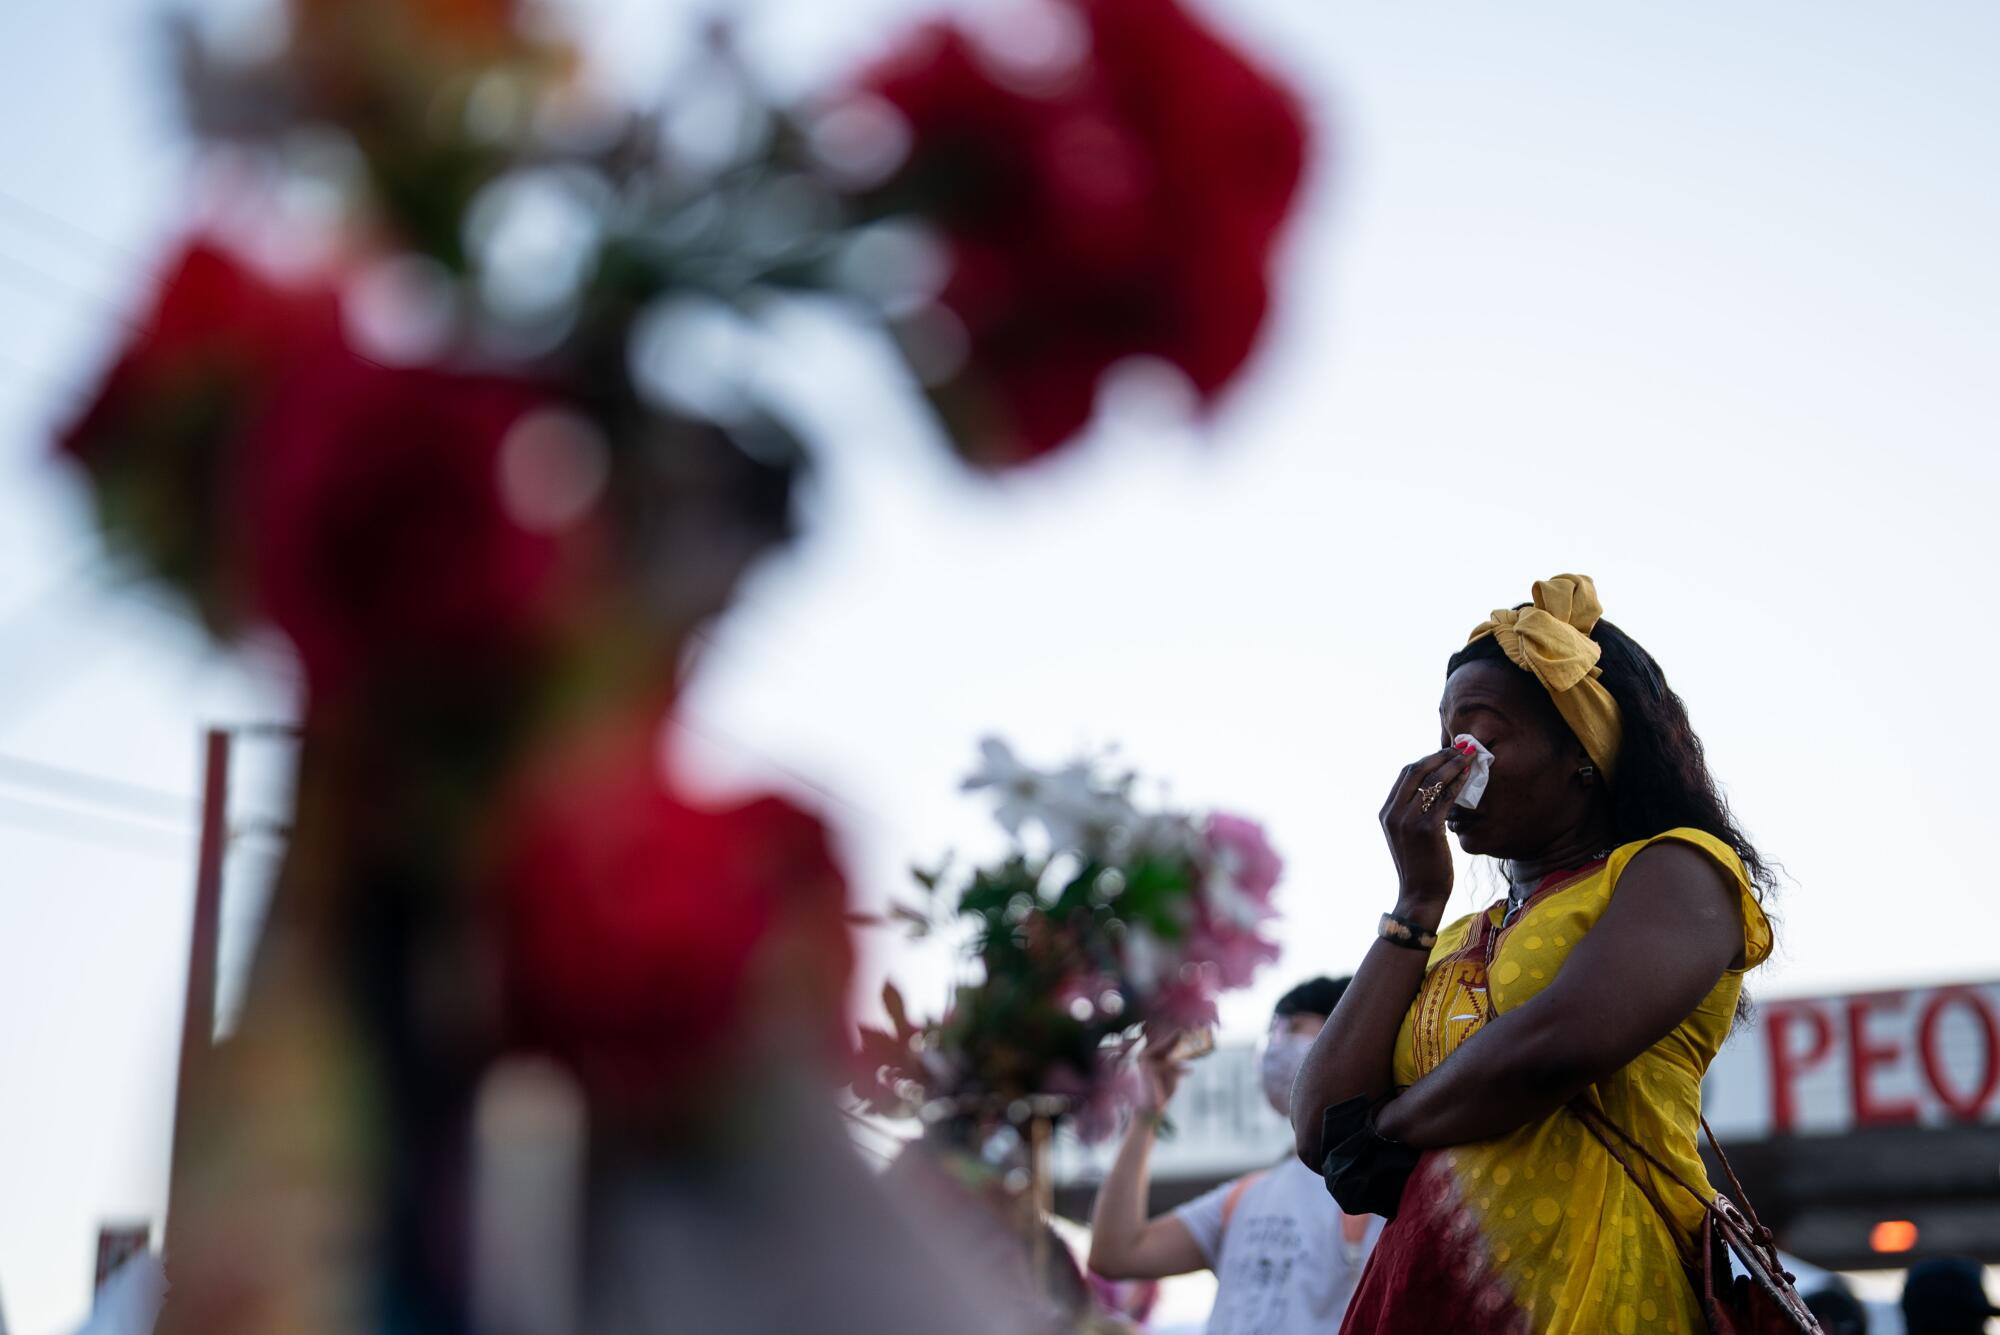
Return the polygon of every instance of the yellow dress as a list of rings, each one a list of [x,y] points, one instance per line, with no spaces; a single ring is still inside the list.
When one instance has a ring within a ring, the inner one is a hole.
[[[1398,1216],[1385,1230],[1343,1329],[1356,1332],[1660,1332],[1689,1335],[1705,1328],[1685,1271],[1704,1206],[1629,1151],[1623,1159],[1649,1179],[1650,1198],[1673,1210],[1678,1227],[1670,1230],[1648,1198],[1568,1107],[1504,1136],[1427,1153],[1410,1179]],[[1698,1151],[1701,1079],[1731,1027],[1745,972],[1768,958],[1772,932],[1734,850],[1704,831],[1680,829],[1615,849],[1600,866],[1539,892],[1503,927],[1504,904],[1459,920],[1442,930],[1394,1048],[1396,1084],[1413,1085],[1494,1016],[1538,995],[1607,906],[1623,870],[1640,850],[1659,840],[1678,840],[1702,849],[1730,871],[1739,885],[1745,930],[1744,966],[1728,971],[1692,1013],[1668,1035],[1585,1095],[1609,1120],[1690,1182],[1707,1181]]]

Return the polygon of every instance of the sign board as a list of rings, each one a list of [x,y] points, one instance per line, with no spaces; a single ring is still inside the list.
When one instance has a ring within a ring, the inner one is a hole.
[[[2000,981],[1761,1002],[1751,1023],[1738,1028],[1711,1067],[1704,1089],[1704,1110],[1718,1136],[1726,1141],[1757,1141],[1779,1137],[1835,1135],[1873,1128],[2000,1123]]]
[[[1870,1128],[2000,1124],[2000,981],[1759,1002],[1751,1022],[1738,1026],[1711,1067],[1703,1092],[1704,1112],[1722,1141],[1736,1143],[1805,1136],[1836,1136]],[[1168,1114],[1175,1130],[1157,1144],[1152,1161],[1156,1181],[1214,1182],[1272,1163],[1290,1148],[1290,1125],[1267,1106],[1260,1089],[1255,1044],[1229,1044],[1193,1063]],[[1053,1163],[1058,1183],[1079,1185],[1100,1179],[1116,1145],[1084,1146],[1065,1136],[1057,1141]]]

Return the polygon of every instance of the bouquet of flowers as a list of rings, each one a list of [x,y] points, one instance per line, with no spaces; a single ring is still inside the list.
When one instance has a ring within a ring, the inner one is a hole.
[[[59,447],[88,479],[108,546],[177,593],[219,639],[276,635],[297,653],[304,718],[293,832],[236,1039],[193,1076],[176,1152],[173,1254],[187,1329],[319,1329],[330,1311],[463,1318],[466,1144],[481,1075],[511,1053],[554,1059],[577,1083],[596,1123],[670,1147],[715,1131],[772,1070],[833,1069],[845,1049],[846,885],[819,817],[773,795],[722,808],[696,802],[664,745],[702,624],[729,608],[745,570],[794,536],[793,493],[832,420],[784,339],[802,315],[868,349],[960,458],[989,473],[1051,454],[1084,431],[1105,373],[1133,356],[1177,366],[1205,406],[1238,375],[1264,323],[1272,257],[1305,161],[1305,127],[1292,97],[1177,0],[1030,0],[1027,46],[973,22],[927,24],[815,95],[780,105],[720,31],[655,106],[613,97],[578,43],[530,0],[283,0],[278,27],[236,44],[184,23],[177,56],[200,168],[188,234],[157,267],[158,289]],[[1243,970],[1257,877],[1224,881],[1226,832],[1112,822],[1073,852],[1080,878],[1047,894],[1026,861],[970,894],[997,976],[1058,980],[1064,1031],[1025,1039],[1038,1055],[965,1084],[1008,1091],[1097,1078],[1096,1041],[1161,1008],[1198,1016],[1208,991]],[[1020,1002],[995,993],[971,1024],[1009,1032]]]
[[[160,267],[157,295],[59,446],[89,477],[108,544],[174,589],[221,639],[275,633],[295,650],[303,678],[306,773],[295,826],[318,871],[316,890],[287,878],[274,919],[282,927],[298,900],[351,925],[333,900],[376,878],[452,894],[428,922],[488,921],[505,957],[501,1015],[465,1019],[481,1043],[552,1049],[583,1072],[620,1070],[603,1102],[653,1113],[689,1086],[679,1057],[645,1080],[595,1049],[632,1044],[635,1015],[674,1013],[672,1053],[705,1050],[742,1008],[607,980],[587,960],[629,957],[632,977],[687,977],[672,923],[694,921],[738,967],[719,980],[734,998],[771,923],[839,921],[813,900],[845,897],[814,817],[793,808],[779,825],[813,892],[772,888],[753,813],[696,810],[646,740],[670,720],[703,623],[727,609],[747,568],[794,536],[793,489],[818,448],[814,402],[776,343],[800,310],[834,314],[859,340],[890,351],[947,445],[982,470],[1017,465],[1062,448],[1088,424],[1098,383],[1121,360],[1147,356],[1179,368],[1205,405],[1241,371],[1264,321],[1272,256],[1305,160],[1304,122],[1291,97],[1177,0],[1025,0],[995,22],[929,23],[817,95],[777,104],[717,29],[701,59],[657,107],[619,104],[594,77],[583,49],[528,0],[286,0],[279,37],[235,46],[183,24],[179,62],[191,131],[205,147],[200,222]],[[551,779],[582,767],[600,803],[561,803]],[[630,868],[677,866],[652,893]],[[525,932],[566,912],[565,930]]]
[[[1214,1023],[1216,994],[1245,985],[1279,950],[1264,932],[1282,865],[1257,823],[1235,815],[1145,808],[1135,799],[1136,776],[1082,760],[1051,771],[1025,766],[1002,741],[989,739],[965,787],[997,795],[996,818],[1012,843],[1004,858],[961,874],[919,872],[927,902],[896,912],[917,934],[928,934],[957,920],[969,927],[980,978],[958,987],[943,1017],[915,1024],[893,983],[884,992],[891,1028],[862,1031],[857,1095],[878,1114],[1022,1121],[1031,1115],[1069,1117],[1086,1137],[1108,1132],[1122,1099],[1128,1054],[1140,1035],[1191,1030]]]

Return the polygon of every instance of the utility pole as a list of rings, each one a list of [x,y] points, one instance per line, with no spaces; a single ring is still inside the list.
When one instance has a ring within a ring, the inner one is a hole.
[[[206,734],[200,834],[186,989],[174,1111],[172,1164],[167,1209],[169,1222],[190,1135],[187,1119],[192,1078],[214,1041],[221,898],[225,857],[229,840],[228,801],[232,731],[211,727]]]

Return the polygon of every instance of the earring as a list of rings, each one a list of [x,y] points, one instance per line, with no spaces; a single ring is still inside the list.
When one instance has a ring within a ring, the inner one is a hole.
[[[1577,771],[1578,777],[1587,785],[1595,782],[1597,774],[1595,766],[1586,764]]]

